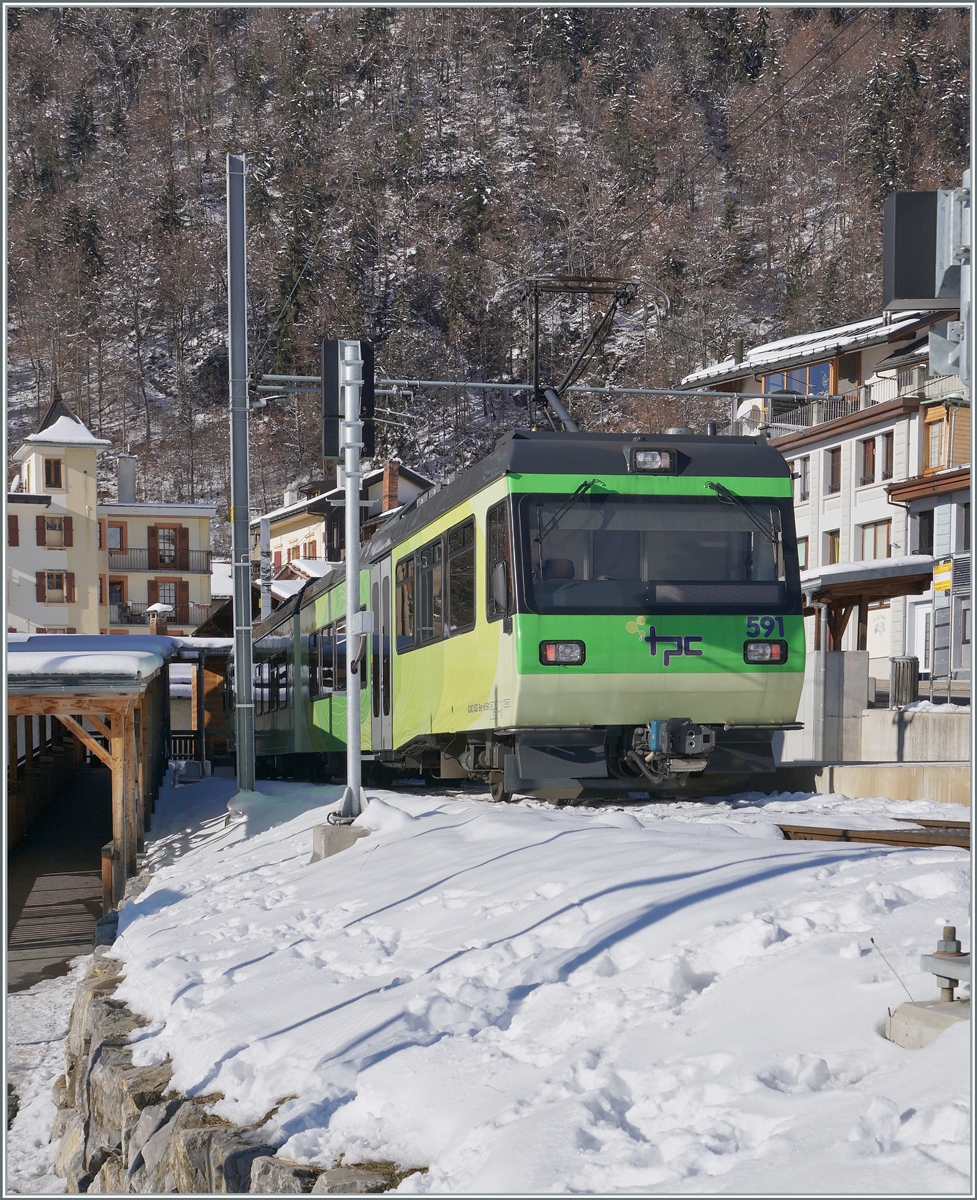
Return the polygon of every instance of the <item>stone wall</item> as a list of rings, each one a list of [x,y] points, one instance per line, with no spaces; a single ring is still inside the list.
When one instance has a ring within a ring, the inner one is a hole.
[[[66,1042],[64,1074],[55,1082],[54,1097],[58,1110],[51,1140],[61,1140],[54,1171],[65,1179],[70,1193],[360,1193],[381,1192],[394,1188],[405,1175],[391,1163],[319,1168],[278,1159],[257,1128],[236,1126],[216,1116],[203,1101],[192,1100],[173,1091],[171,1065],[135,1066],[127,1039],[144,1022],[114,996],[123,977],[121,963],[112,957],[110,946],[97,946],[87,975],[78,985]]]

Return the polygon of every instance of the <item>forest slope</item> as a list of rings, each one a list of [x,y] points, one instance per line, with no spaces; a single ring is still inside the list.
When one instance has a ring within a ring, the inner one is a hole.
[[[513,286],[528,273],[579,272],[633,277],[639,289],[590,368],[587,382],[672,386],[686,371],[730,351],[736,335],[749,342],[874,314],[880,305],[881,208],[891,190],[956,186],[969,155],[969,13],[963,9],[381,8],[125,8],[10,9],[8,19],[8,430],[12,449],[57,393],[97,430],[140,455],[146,496],[227,503],[225,153],[248,155],[250,351],[254,372],[314,372],[322,336],[371,336],[381,372],[394,378],[526,379],[530,369],[528,312]],[[503,393],[389,398],[377,445],[438,476],[468,463],[527,414]],[[295,478],[319,473],[315,398],[271,405],[252,425],[253,503],[266,509]],[[542,374],[559,378],[598,313],[585,302],[559,301],[543,309]],[[575,399],[575,414],[590,429],[704,414]]]

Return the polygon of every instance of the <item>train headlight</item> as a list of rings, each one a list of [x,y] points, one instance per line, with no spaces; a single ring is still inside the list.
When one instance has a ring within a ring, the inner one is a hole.
[[[772,641],[747,641],[744,645],[744,661],[749,664],[769,664],[778,665],[787,662],[788,648],[786,641],[774,640]]]
[[[539,652],[539,658],[542,665],[582,665],[585,661],[586,654],[585,643],[581,641],[545,641],[540,643]]]
[[[674,472],[677,460],[674,451],[668,450],[635,450],[633,456],[633,467],[635,471],[660,473]]]

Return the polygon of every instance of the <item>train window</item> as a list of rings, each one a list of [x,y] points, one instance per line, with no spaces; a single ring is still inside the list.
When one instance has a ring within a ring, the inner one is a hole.
[[[453,635],[472,629],[475,624],[475,536],[474,519],[472,518],[448,531],[448,632]]]
[[[310,699],[316,699],[320,694],[320,685],[321,677],[319,651],[320,641],[320,634],[318,630],[309,636],[309,663],[308,668],[309,676],[309,693]]]
[[[424,643],[439,639],[443,636],[443,615],[442,611],[443,597],[443,554],[442,541],[440,538],[421,549],[418,554],[418,626],[419,642]]]
[[[255,714],[257,716],[262,715],[263,711],[262,671],[263,663],[255,662],[253,668],[253,699]]]
[[[506,608],[509,613],[513,612],[512,577],[509,526],[504,500],[489,510],[487,518],[486,575],[487,616],[489,621],[501,620],[506,614]],[[505,567],[507,596],[505,609],[495,599],[493,585],[493,577],[496,567],[501,563]]]
[[[385,576],[383,583],[382,606],[382,662],[381,666],[382,680],[382,704],[384,716],[389,716],[391,709],[391,658],[390,641],[391,607],[390,584],[389,576]]]
[[[759,498],[733,503],[705,497],[579,497],[569,506],[565,495],[525,496],[520,503],[528,604],[536,612],[646,612],[700,609],[735,611],[757,606],[778,609],[796,599],[796,583],[790,589],[785,557],[789,553],[792,573],[797,576],[791,502]]]
[[[372,608],[374,623],[374,630],[371,636],[372,672],[372,707],[374,719],[380,717],[381,703],[380,689],[381,685],[381,675],[379,667],[381,630],[380,611],[380,587],[379,582],[375,582],[372,587]],[[362,664],[365,670],[365,658]]]
[[[320,695],[324,696],[329,694],[333,691],[334,669],[334,646],[333,625],[327,625],[322,628],[319,635]]]
[[[409,649],[414,645],[414,573],[415,567],[414,556],[399,561],[396,568],[396,640],[399,653]]]
[[[345,620],[338,620],[334,626],[335,631],[334,642],[334,690],[338,692],[345,692],[347,688],[346,633]]]
[[[290,664],[286,655],[278,655],[276,659],[277,691],[277,705],[279,709],[288,707],[289,703]]]

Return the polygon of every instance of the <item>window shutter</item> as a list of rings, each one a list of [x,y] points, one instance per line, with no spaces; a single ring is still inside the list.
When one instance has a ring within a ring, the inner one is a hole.
[[[44,571],[38,571],[36,574],[36,598],[39,603],[44,603],[46,600],[46,576]]]
[[[46,546],[46,532],[45,517],[39,514],[36,518],[36,541],[38,546]]]
[[[312,541],[309,545],[310,547],[309,558],[316,559],[317,555],[317,541]]]
[[[8,514],[7,520],[8,528],[8,546],[19,546],[19,522],[17,514]]]
[[[176,619],[183,623],[189,622],[189,581],[181,580],[178,585],[177,592],[178,599]]]
[[[99,518],[98,523],[98,549],[107,549],[107,533],[105,520]]]
[[[69,547],[73,546],[73,517],[66,515],[63,519],[63,543],[65,547]]]
[[[158,529],[155,525],[147,528],[148,564],[149,569],[158,569],[160,564],[159,561],[159,540]]]
[[[183,571],[189,571],[189,529],[181,526],[177,531],[177,569]]]
[[[282,553],[279,549],[274,552],[273,562],[274,568],[277,571],[282,566]]]
[[[65,599],[67,603],[74,603],[76,599],[75,586],[75,574],[72,572],[66,572],[65,577]]]
[[[77,631],[76,627],[67,627],[67,633],[70,634],[75,634],[78,632]]]
[[[147,592],[149,606],[159,602],[159,588],[158,581],[152,580],[147,581]]]

